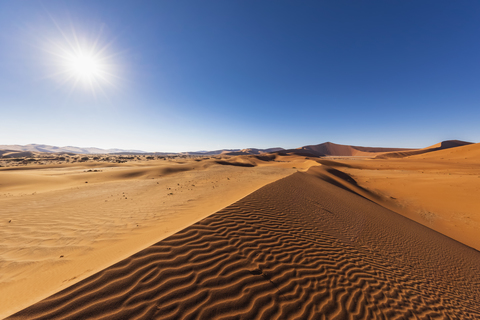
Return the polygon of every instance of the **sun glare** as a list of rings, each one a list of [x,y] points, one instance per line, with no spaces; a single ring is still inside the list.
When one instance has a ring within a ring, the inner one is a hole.
[[[99,37],[91,39],[87,37],[79,37],[77,32],[73,30],[70,34],[64,32],[59,29],[63,39],[59,41],[49,41],[46,50],[51,56],[52,62],[56,67],[56,72],[50,76],[60,81],[61,86],[71,84],[71,92],[80,87],[82,87],[96,96],[99,91],[105,94],[105,87],[110,86],[115,87],[115,83],[118,78],[115,65],[113,59],[115,55],[110,52],[110,43],[103,44]]]
[[[100,76],[101,72],[101,62],[93,56],[82,53],[73,57],[72,56],[71,65],[71,70],[72,74],[84,80],[91,80],[96,77]]]

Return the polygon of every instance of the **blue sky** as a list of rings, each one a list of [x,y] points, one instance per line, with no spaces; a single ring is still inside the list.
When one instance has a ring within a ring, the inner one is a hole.
[[[4,0],[0,5],[0,144],[22,144],[35,143],[89,147],[142,149],[148,151],[182,151],[256,147],[297,147],[329,141],[345,144],[393,147],[424,147],[449,138],[480,142],[480,1],[467,1],[260,1],[26,1]],[[65,67],[65,58],[74,48],[95,53],[103,73],[88,85]]]

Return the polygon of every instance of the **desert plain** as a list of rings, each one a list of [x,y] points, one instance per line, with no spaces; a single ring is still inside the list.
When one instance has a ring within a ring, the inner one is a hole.
[[[211,156],[81,155],[41,155],[3,152],[0,166],[0,318],[17,319],[480,319],[480,144],[447,141],[424,149],[395,150],[327,144],[259,154],[241,152]]]

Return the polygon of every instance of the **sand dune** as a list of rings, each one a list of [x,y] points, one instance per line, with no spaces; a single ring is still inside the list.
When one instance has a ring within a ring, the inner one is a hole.
[[[398,148],[391,148],[369,147],[354,146],[337,144],[328,142],[316,145],[310,145],[295,149],[291,149],[278,152],[284,154],[293,154],[307,156],[366,156],[370,157],[375,156],[381,153],[391,152],[396,151],[406,151],[412,149]]]
[[[218,165],[214,160],[138,161],[119,164],[113,163],[92,162],[0,168],[0,270],[0,319],[22,309],[107,267],[221,209],[268,183],[295,172],[292,166],[308,168],[313,163],[299,157],[298,161],[279,163],[273,167],[271,163],[252,158],[253,162],[259,162],[253,167],[245,167]]]
[[[66,156],[64,161],[39,156],[33,163],[3,159],[0,171],[0,239],[0,318],[17,313],[11,318],[28,319],[96,318],[223,319],[385,319],[479,318],[479,209],[480,144],[471,144],[402,158],[376,159],[369,157],[310,158],[298,155],[270,154],[205,157],[98,157],[83,161],[81,156]]]
[[[312,168],[306,173],[299,172],[264,187],[232,205],[98,273],[14,315],[8,319],[107,319],[329,319],[478,319],[480,315],[480,253],[447,237],[384,208],[356,194],[324,180],[325,171],[320,168]]]
[[[34,152],[26,151],[11,150],[5,149],[0,149],[0,157],[10,158],[23,157],[30,157],[34,155],[35,154]]]
[[[480,165],[478,161],[480,154],[480,144],[476,143],[412,156],[401,159],[380,159],[365,161],[360,160],[342,161],[331,161],[327,163],[323,160],[319,161],[349,175],[355,181],[354,185],[344,180],[344,187],[352,188],[366,197],[390,209],[427,226],[480,251],[480,239],[477,234],[480,229],[480,199],[478,195],[480,191]]]
[[[457,140],[447,140],[425,148],[416,150],[391,152],[382,154],[375,157],[378,159],[401,158],[428,153],[441,150],[458,147],[468,145],[473,143]]]
[[[480,156],[480,143],[473,144],[468,142],[461,142],[457,145],[453,144],[447,147],[440,146],[438,150],[435,150],[428,154],[421,155],[416,155],[413,159],[417,158],[437,160],[455,160],[463,162],[473,162],[477,163]],[[470,161],[464,161],[468,159]]]

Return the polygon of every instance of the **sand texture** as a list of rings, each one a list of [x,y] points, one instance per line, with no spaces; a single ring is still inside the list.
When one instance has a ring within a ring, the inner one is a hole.
[[[249,160],[250,167],[217,164],[215,159],[198,161],[193,160],[171,161],[140,161],[118,164],[92,162],[0,168],[0,286],[0,318],[4,318],[69,286],[165,238],[235,202],[264,185],[295,172],[291,163],[281,163],[274,168],[267,162],[256,159]],[[302,158],[296,166],[300,168],[306,161]],[[247,160],[238,159],[227,160],[235,163]]]
[[[323,168],[312,167],[308,172],[299,172],[265,186],[237,202],[161,241],[13,315],[8,319],[480,319],[480,252],[387,209],[343,187],[327,182]]]

